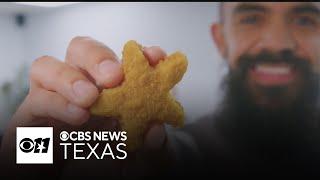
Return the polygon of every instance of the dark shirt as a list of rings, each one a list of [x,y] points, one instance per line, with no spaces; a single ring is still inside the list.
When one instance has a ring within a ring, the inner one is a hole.
[[[223,175],[250,175],[254,174],[283,175],[320,175],[320,154],[319,147],[320,141],[311,146],[305,141],[300,141],[296,139],[289,143],[276,143],[279,138],[275,137],[271,143],[264,139],[252,138],[233,131],[233,127],[223,126],[220,123],[226,120],[213,115],[209,115],[193,123],[186,125],[183,129],[176,131],[168,131],[170,145],[175,158],[175,163],[170,173],[182,176],[205,174],[210,176]]]

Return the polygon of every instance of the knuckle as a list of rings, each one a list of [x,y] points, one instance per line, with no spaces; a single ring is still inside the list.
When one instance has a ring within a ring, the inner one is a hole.
[[[64,66],[62,66],[60,67],[55,69],[53,73],[56,78],[57,81],[57,79],[61,79],[63,80],[67,78],[68,78],[68,77],[70,74],[71,76],[70,69]]]
[[[71,41],[71,45],[73,43],[86,41],[92,39],[88,36],[75,36]]]
[[[36,76],[37,76],[39,69],[41,69],[44,63],[47,63],[45,62],[50,61],[51,57],[46,55],[44,56],[42,56],[34,60],[32,63],[29,76],[30,76],[31,79]]]
[[[86,68],[87,64],[90,68],[93,63],[92,62],[103,60],[107,58],[115,59],[117,60],[118,59],[115,53],[107,46],[103,43],[92,38],[87,36],[75,36],[71,41],[67,49],[66,58],[67,62],[69,62],[74,63],[74,62],[84,58],[85,56],[88,60],[89,59],[94,61],[88,61],[88,63],[86,64],[82,64],[80,65]]]
[[[83,48],[88,42],[92,41],[92,39],[90,37],[86,36],[77,36],[73,38],[70,42],[67,50],[67,54],[69,54],[73,52],[77,52]]]
[[[53,80],[54,82],[65,83],[71,84],[78,80],[86,80],[86,76],[81,72],[73,69],[74,68],[71,68],[65,64],[64,64],[60,67],[55,69],[53,73],[55,78],[52,78],[56,80]],[[60,85],[62,85],[61,83]]]
[[[24,100],[24,102],[31,102],[34,95],[33,96],[33,91],[29,91]]]
[[[29,110],[33,115],[37,115],[39,113],[36,113],[44,108],[45,107],[41,106],[38,105],[43,103],[43,98],[44,100],[43,94],[39,91],[33,91],[29,93],[26,98],[26,101],[28,105]]]
[[[32,92],[29,92],[25,98],[22,104],[23,105],[26,107],[27,107],[29,113],[30,112],[32,114],[34,114],[35,109],[34,108],[35,104],[34,95]]]
[[[39,63],[42,63],[44,61],[48,61],[52,59],[52,57],[48,55],[43,55],[45,56],[42,56],[34,60],[33,64],[35,65]]]
[[[34,103],[40,100],[43,100],[45,97],[43,92],[39,89],[35,89],[35,90],[29,92],[28,96],[27,94],[27,98],[30,102]]]
[[[77,59],[76,57],[80,56],[81,55],[85,55],[89,57],[90,58],[94,58],[105,55],[107,51],[108,56],[109,55],[111,54],[111,55],[115,56],[115,55],[111,49],[101,42],[98,41],[90,37],[84,36],[78,36],[74,38],[73,38],[70,43],[67,50],[67,57]]]

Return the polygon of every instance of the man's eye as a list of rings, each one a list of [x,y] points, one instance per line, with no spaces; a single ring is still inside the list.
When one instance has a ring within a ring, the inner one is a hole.
[[[260,19],[259,16],[255,15],[250,15],[252,16],[247,16],[240,19],[240,23],[243,24],[257,24],[258,23]]]
[[[296,24],[300,26],[312,26],[316,25],[316,21],[312,18],[308,17],[299,17],[295,19],[294,22]]]

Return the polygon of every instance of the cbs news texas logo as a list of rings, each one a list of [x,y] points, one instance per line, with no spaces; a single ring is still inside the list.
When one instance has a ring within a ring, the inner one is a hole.
[[[16,132],[16,163],[19,164],[53,164],[53,128],[51,127],[17,127]]]
[[[87,159],[91,158],[102,159],[109,157],[112,157],[112,159],[126,159],[127,153],[124,149],[126,146],[125,142],[127,138],[125,131],[116,132],[106,131],[84,131],[73,131],[69,133],[63,130],[60,134],[60,140],[62,141],[59,145],[63,147],[64,155],[64,159]],[[17,127],[16,132],[16,164],[53,164],[53,127]],[[103,152],[100,154],[95,150],[99,147],[103,147]],[[110,142],[117,142],[117,145],[111,149]],[[71,157],[67,156],[68,152],[72,152],[73,156]],[[90,144],[91,141],[96,143]],[[80,153],[84,153],[81,155]]]

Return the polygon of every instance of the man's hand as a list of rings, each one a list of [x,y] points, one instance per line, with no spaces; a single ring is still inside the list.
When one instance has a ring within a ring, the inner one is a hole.
[[[10,149],[15,147],[15,130],[17,126],[54,126],[64,127],[64,125],[73,126],[78,126],[86,123],[90,123],[89,107],[94,103],[98,96],[101,89],[106,88],[112,88],[117,86],[123,81],[123,74],[121,66],[116,55],[112,50],[102,43],[88,37],[76,37],[70,43],[66,55],[65,62],[60,61],[54,57],[44,56],[34,61],[31,68],[30,77],[30,91],[10,122],[5,134],[1,148],[4,153],[6,148]],[[146,148],[156,149],[163,146],[166,136],[163,124],[151,125],[148,132],[146,132],[145,143]],[[160,60],[165,58],[166,54],[161,48],[155,46],[144,48],[144,55],[148,58],[150,65],[155,66]],[[107,119],[109,127],[115,126],[116,122],[112,122],[112,120]]]

